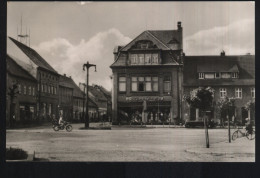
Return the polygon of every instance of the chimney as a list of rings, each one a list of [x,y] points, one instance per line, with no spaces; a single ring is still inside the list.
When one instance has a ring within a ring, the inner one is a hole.
[[[220,56],[225,56],[225,51],[223,49],[222,52],[221,51]]]
[[[68,77],[71,79],[71,76]]]
[[[181,31],[182,29],[181,22],[179,21],[178,20],[177,25],[178,31]]]
[[[66,77],[66,74],[63,75]]]

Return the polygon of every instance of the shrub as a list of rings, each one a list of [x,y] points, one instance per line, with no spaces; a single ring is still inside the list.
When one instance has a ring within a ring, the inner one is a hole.
[[[27,159],[28,155],[27,152],[19,148],[13,148],[9,147],[11,148],[6,148],[6,160],[18,160]]]

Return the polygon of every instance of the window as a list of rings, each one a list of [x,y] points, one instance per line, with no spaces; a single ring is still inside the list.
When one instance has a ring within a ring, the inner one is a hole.
[[[29,86],[28,89],[28,95],[31,95],[31,86]]]
[[[255,88],[253,88],[255,87],[251,88],[251,97],[254,98],[255,98]]]
[[[152,83],[153,81],[152,87],[153,85],[153,91],[158,91],[158,77],[152,77]]]
[[[170,76],[165,76],[164,79],[163,83],[164,81],[164,92],[170,92],[171,90],[171,80]]]
[[[41,84],[41,91],[44,92],[44,86],[45,85]]]
[[[158,53],[154,53],[156,54],[152,54],[152,63],[154,64],[158,64]]]
[[[220,88],[220,98],[224,98],[228,95],[227,94],[226,88]]]
[[[221,78],[231,78],[231,74],[229,73],[221,73]]]
[[[119,91],[121,92],[125,92],[126,90],[126,77],[119,77]]]
[[[37,89],[39,92],[40,88],[40,84],[38,82],[38,86],[36,87],[38,87]]]
[[[33,86],[32,91],[32,95],[35,96],[35,88]]]
[[[154,91],[158,91],[158,77],[155,77],[147,76],[145,77],[132,77],[131,80],[131,90],[134,91],[141,91],[139,92],[147,91],[149,92]]]
[[[204,73],[199,73],[199,79],[204,79]]]
[[[215,74],[215,78],[220,78],[220,73],[218,72],[216,73]]]
[[[151,60],[152,56],[151,54],[145,54],[145,64],[151,64]]]
[[[130,54],[131,65],[132,64],[138,64],[137,58],[137,54]]]
[[[58,88],[54,87],[54,92],[55,96],[57,93],[57,89]]]
[[[24,95],[26,95],[26,86],[24,86]]]
[[[132,91],[139,91],[137,89],[137,85],[138,81],[137,83],[137,77],[132,77],[132,81],[131,79],[132,83],[132,86],[131,84],[132,88]]]
[[[45,93],[49,92],[48,91],[47,85],[45,83],[44,87],[45,89]]]
[[[238,73],[236,72],[234,73],[232,73],[232,78],[238,78]]]
[[[235,88],[235,97],[238,98],[242,98],[242,88]]]
[[[51,93],[51,90],[49,85],[48,88],[48,93]]]
[[[141,65],[144,64],[144,54],[138,54],[139,65],[140,63]]]
[[[205,73],[204,77],[206,78],[204,79],[214,79],[215,76],[214,73]]]
[[[18,92],[20,95],[21,91],[21,86],[22,85],[18,84]]]
[[[151,77],[145,77],[145,90],[148,91],[152,91],[152,86]]]
[[[51,94],[53,94],[53,86],[51,86]]]

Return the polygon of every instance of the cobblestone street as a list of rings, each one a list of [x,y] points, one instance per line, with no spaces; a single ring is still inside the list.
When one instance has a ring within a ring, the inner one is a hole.
[[[27,129],[7,130],[6,137],[6,147],[19,147],[29,152],[35,151],[35,157],[45,159],[51,161],[97,161],[101,162],[134,161],[151,161],[155,162],[159,161],[178,162],[226,162],[255,162],[255,141],[250,141],[245,138],[241,138],[228,144],[227,129],[209,129],[210,148],[205,148],[205,140],[204,129],[168,128],[130,128],[112,127],[112,130],[80,130],[79,128],[84,126],[84,124],[73,124],[74,128],[72,132],[68,132],[64,131],[54,132],[50,126],[45,126]]]

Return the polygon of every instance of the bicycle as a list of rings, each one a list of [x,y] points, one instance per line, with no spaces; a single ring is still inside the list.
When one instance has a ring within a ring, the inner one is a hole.
[[[240,138],[245,136],[250,140],[256,139],[255,138],[255,130],[253,129],[251,134],[249,133],[247,132],[249,131],[243,132],[238,128],[237,129],[232,135],[232,140],[237,140],[235,139]]]

